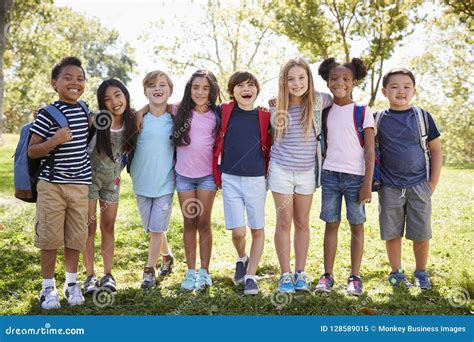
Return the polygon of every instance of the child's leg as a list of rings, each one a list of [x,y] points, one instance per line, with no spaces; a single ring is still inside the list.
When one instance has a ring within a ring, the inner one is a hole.
[[[394,272],[401,268],[401,264],[402,244],[402,239],[400,238],[396,238],[398,239],[387,240],[386,243],[387,254],[391,268],[391,271]]]
[[[196,197],[196,191],[190,191],[188,192],[178,192],[178,196],[183,216],[183,238],[186,261],[188,269],[196,269],[196,258],[197,236],[197,219],[194,212],[189,209],[194,208],[195,204],[194,200]],[[182,207],[185,205],[187,207]]]
[[[107,203],[100,200],[101,216],[100,221],[100,225],[102,237],[101,249],[104,265],[104,273],[112,274],[112,270],[115,242],[114,229],[118,208],[118,203]]]
[[[235,248],[237,252],[239,258],[244,258],[246,255],[246,250],[245,252],[246,246],[246,227],[238,227],[240,228],[236,228],[232,229],[232,240]]]
[[[255,275],[260,260],[263,253],[265,238],[265,233],[263,228],[259,229],[251,229],[252,238],[252,242],[250,252],[250,256],[249,263],[247,271],[247,275]]]
[[[333,269],[337,250],[338,240],[338,232],[340,221],[336,221],[338,222],[326,223],[325,227],[324,244],[324,265],[325,273],[333,274]]]
[[[423,241],[413,241],[413,249],[415,257],[416,263],[416,271],[425,271],[429,254],[429,240],[425,240]]]
[[[309,218],[313,195],[300,195],[296,194],[294,200],[294,206],[293,211],[295,231],[294,236],[295,262],[295,271],[304,271],[308,253],[310,239],[309,226]]]
[[[293,217],[293,209],[294,201],[293,199],[294,195],[283,194],[275,192],[272,193],[274,199],[276,214],[276,226],[274,238],[275,247],[279,262],[282,275],[283,274],[291,271],[290,261],[291,251],[291,245],[290,236],[291,224]]]
[[[80,251],[75,249],[64,247],[64,252],[65,264],[66,272],[71,273],[77,273],[80,253]]]
[[[164,239],[164,233],[162,232],[150,232],[150,241],[148,257],[147,267],[156,267],[157,260],[160,252],[161,251],[162,243]]]
[[[216,192],[207,190],[197,189],[197,200],[202,203],[202,214],[198,218],[199,243],[200,253],[201,268],[207,270],[208,270],[211,257],[212,247],[212,241],[211,218],[213,204],[215,197]]]
[[[161,247],[161,255],[165,256],[169,256],[171,253],[171,249],[169,246],[166,233],[163,233],[163,239]]]
[[[364,240],[364,224],[350,224],[351,230],[351,275],[359,275],[362,258],[363,254]]]
[[[88,235],[85,249],[83,252],[83,256],[84,264],[86,269],[87,277],[95,274],[94,268],[95,248],[95,239],[97,224],[97,213],[96,208],[97,200],[89,200],[88,209]]]
[[[56,249],[52,250],[49,250],[41,249],[41,254],[40,258],[41,268],[42,278],[45,279],[50,279],[54,278],[54,276],[56,261],[57,250]]]

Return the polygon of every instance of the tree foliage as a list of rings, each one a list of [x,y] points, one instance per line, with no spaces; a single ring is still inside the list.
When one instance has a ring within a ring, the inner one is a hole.
[[[472,48],[474,41],[467,25],[459,25],[457,15],[445,13],[435,19],[427,25],[425,37],[430,43],[424,53],[412,59],[410,63],[418,79],[418,102],[433,114],[442,133],[442,142],[445,162],[452,165],[462,166],[466,163],[474,163],[473,151],[474,143],[472,139],[474,131],[474,103],[472,67],[474,60],[472,54]]]
[[[457,15],[462,23],[465,23],[471,32],[474,30],[473,24],[474,16],[474,1],[458,0],[444,0],[444,2],[448,7],[448,13],[452,13]]]
[[[37,8],[33,12],[23,7],[24,3],[20,1],[14,3],[14,15],[9,27],[5,55],[4,54],[5,96],[4,109],[6,121],[6,131],[12,131],[16,129],[29,119],[32,112],[38,107],[55,100],[56,96],[50,85],[50,75],[52,66],[63,57],[71,55],[79,57],[82,61],[86,71],[87,81],[86,92],[83,98],[92,103],[96,103],[94,93],[100,80],[112,77],[118,78],[127,83],[130,79],[130,73],[135,65],[134,52],[128,44],[122,44],[119,40],[118,32],[104,28],[96,19],[91,19],[75,12],[69,8],[58,8],[48,2],[36,1]]]
[[[226,83],[230,75],[237,70],[248,70],[255,74],[262,83],[278,76],[279,66],[287,56],[288,40],[277,36],[269,27],[257,27],[252,24],[256,17],[266,16],[262,9],[253,2],[243,1],[236,3],[217,0],[209,0],[199,8],[205,17],[198,17],[196,13],[192,13],[192,17],[182,17],[155,23],[155,28],[162,32],[168,32],[174,29],[175,34],[144,37],[147,43],[151,43],[155,45],[154,53],[157,60],[164,61],[174,74],[183,74],[188,68],[197,69],[206,69],[214,72],[222,88]]]
[[[367,66],[369,74],[362,87],[370,92],[369,106],[373,104],[380,85],[382,71],[384,64],[391,56],[395,48],[413,28],[413,24],[419,20],[415,9],[423,1],[419,0],[406,1],[402,0],[387,1],[383,0],[366,1],[362,0],[323,0],[319,1],[309,0],[275,0],[261,3],[274,19],[272,27],[275,31],[287,36],[298,45],[301,50],[313,63],[321,58],[334,57],[339,60],[349,61],[356,47]]]

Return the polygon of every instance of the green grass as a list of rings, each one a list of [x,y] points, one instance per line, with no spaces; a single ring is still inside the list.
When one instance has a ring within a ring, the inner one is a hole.
[[[184,253],[182,246],[182,220],[176,197],[168,236],[177,261],[173,274],[160,282],[154,291],[139,290],[142,270],[147,256],[147,238],[141,226],[133,195],[129,176],[123,172],[123,185],[116,227],[116,250],[114,272],[119,288],[112,305],[98,307],[90,297],[82,307],[70,307],[62,299],[62,309],[48,312],[40,311],[36,298],[41,282],[38,250],[33,245],[34,205],[10,200],[13,193],[13,154],[18,136],[4,135],[5,144],[0,148],[0,267],[2,274],[0,281],[0,307],[3,314],[27,315],[48,314],[77,315],[276,315],[359,315],[370,314],[393,315],[463,315],[473,311],[472,301],[467,299],[474,297],[474,281],[472,277],[472,212],[473,170],[443,168],[441,181],[433,198],[433,236],[431,253],[428,267],[432,275],[433,289],[425,292],[418,290],[394,290],[385,282],[389,269],[384,246],[379,236],[376,198],[367,208],[366,240],[362,271],[366,293],[359,298],[345,296],[345,284],[350,268],[350,233],[346,222],[342,223],[335,269],[336,289],[331,295],[299,294],[290,297],[278,297],[274,294],[279,272],[278,263],[273,243],[275,216],[272,197],[268,193],[266,213],[267,222],[265,251],[258,272],[262,294],[254,297],[243,297],[241,286],[235,286],[231,280],[236,257],[229,234],[225,231],[221,194],[215,201],[212,222],[214,245],[210,269],[215,285],[204,293],[194,294],[184,293],[178,288],[185,270]],[[320,189],[315,195],[311,217],[311,241],[307,271],[314,279],[322,273],[322,257],[323,223],[318,219],[320,203]],[[411,275],[415,266],[410,242],[405,241],[403,256],[406,272]],[[61,286],[64,281],[63,256],[60,250],[56,270],[57,283]],[[100,251],[97,247],[97,271],[101,269]],[[84,278],[84,267],[80,265],[80,275]],[[100,247],[98,235],[96,246]]]

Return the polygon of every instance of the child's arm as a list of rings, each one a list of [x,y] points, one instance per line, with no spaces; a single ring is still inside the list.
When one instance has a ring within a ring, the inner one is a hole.
[[[370,203],[372,196],[372,184],[374,168],[375,160],[375,137],[374,128],[369,127],[364,129],[364,146],[365,170],[365,174],[362,186],[359,193],[359,200],[361,204]]]
[[[135,115],[135,124],[137,133],[140,133],[143,127],[143,118],[145,114],[149,111],[149,105],[147,104],[136,112]]]
[[[70,128],[66,127],[67,128],[61,128],[57,130],[53,137],[46,140],[42,137],[35,133],[32,134],[29,144],[28,149],[28,156],[33,159],[37,159],[45,156],[51,151],[59,145],[72,140],[72,134]]]
[[[439,181],[441,171],[442,161],[442,152],[440,138],[433,139],[428,144],[431,155],[430,170],[430,178],[428,184],[433,194],[435,190]]]

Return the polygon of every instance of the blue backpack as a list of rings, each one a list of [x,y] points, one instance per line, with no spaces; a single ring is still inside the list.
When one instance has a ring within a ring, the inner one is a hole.
[[[17,145],[14,156],[14,175],[15,197],[24,201],[32,203],[36,202],[37,196],[36,187],[40,173],[49,165],[51,170],[54,159],[54,154],[58,151],[58,146],[54,149],[43,163],[41,163],[41,158],[33,159],[28,156],[28,148],[31,137],[30,129],[34,123],[31,122],[22,127],[18,144]],[[58,108],[52,105],[50,105],[44,108],[52,117],[55,123],[61,128],[68,127],[68,120]],[[89,113],[89,109],[85,103],[81,101],[77,101],[86,114]],[[50,172],[50,177],[52,177],[52,172]]]
[[[354,128],[356,131],[359,142],[362,148],[364,148],[364,135],[363,122],[364,124],[366,105],[355,105],[353,115]],[[378,191],[380,187],[381,183],[381,174],[380,153],[376,145],[376,153],[372,186],[372,191]],[[322,117],[323,125],[321,142],[323,155],[325,158],[327,147],[327,135],[328,137],[327,121],[330,109],[331,108],[327,108],[323,110]]]

